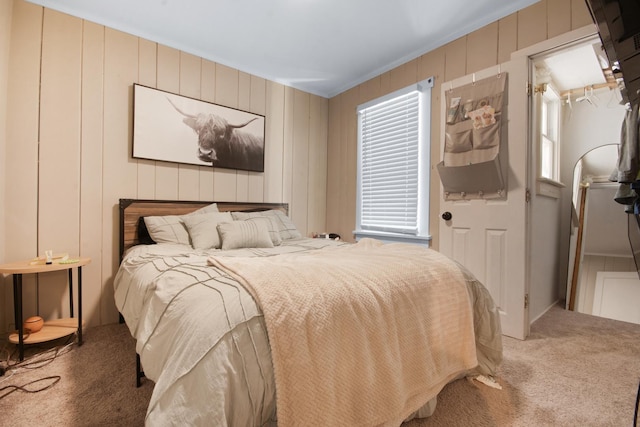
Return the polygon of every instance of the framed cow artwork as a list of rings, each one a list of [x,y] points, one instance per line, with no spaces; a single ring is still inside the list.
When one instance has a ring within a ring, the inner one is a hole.
[[[265,116],[215,104],[159,90],[134,83],[133,157],[137,158],[252,171],[264,172]]]

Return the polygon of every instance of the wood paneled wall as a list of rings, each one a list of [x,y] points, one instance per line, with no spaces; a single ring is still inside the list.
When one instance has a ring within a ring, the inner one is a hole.
[[[430,231],[433,238],[432,247],[438,248],[439,206],[441,195],[440,183],[435,166],[440,160],[440,96],[442,83],[508,61],[513,52],[593,23],[584,0],[542,0],[533,5],[458,39],[359,85],[334,97],[329,100],[329,124],[327,202],[327,228],[342,235],[345,239],[352,240],[352,232],[355,228],[357,164],[357,126],[356,107],[360,104],[432,76],[436,77],[432,95],[431,140]]]
[[[47,249],[92,257],[92,263],[83,269],[84,314],[89,326],[118,321],[113,299],[113,280],[118,264],[118,198],[289,202],[291,217],[303,234],[326,230],[326,199],[328,100],[134,36],[19,0],[13,2],[8,81],[6,167],[1,176],[6,182],[4,210],[3,262],[32,258]],[[266,116],[265,173],[257,173],[132,159],[133,82]],[[61,273],[24,278],[25,316],[38,313],[46,319],[69,315],[65,275]],[[12,298],[7,298],[3,312],[4,330],[13,326]],[[11,287],[9,278],[5,278],[3,294],[8,295]]]

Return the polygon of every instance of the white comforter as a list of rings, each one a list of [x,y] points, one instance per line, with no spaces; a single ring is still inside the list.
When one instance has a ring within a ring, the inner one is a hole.
[[[275,419],[275,385],[270,349],[262,312],[248,292],[235,280],[221,270],[206,264],[208,256],[271,256],[281,253],[305,252],[343,244],[323,239],[303,239],[283,242],[282,246],[271,249],[245,249],[230,251],[195,251],[189,247],[174,245],[139,246],[128,252],[114,281],[116,305],[124,317],[137,345],[146,376],[156,383],[147,413],[147,425],[176,425],[259,426]],[[501,359],[500,325],[497,310],[484,287],[463,271],[472,303],[479,373],[492,373]]]

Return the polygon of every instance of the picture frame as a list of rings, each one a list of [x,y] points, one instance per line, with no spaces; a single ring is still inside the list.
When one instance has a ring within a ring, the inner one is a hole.
[[[134,83],[133,158],[260,172],[264,172],[265,116],[196,99],[187,97]]]

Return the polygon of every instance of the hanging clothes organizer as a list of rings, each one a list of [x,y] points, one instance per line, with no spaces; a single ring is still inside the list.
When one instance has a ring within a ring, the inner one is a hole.
[[[446,91],[445,142],[443,161],[437,165],[446,200],[481,198],[486,199],[506,198],[507,190],[508,157],[507,152],[507,119],[505,106],[507,73],[501,73],[496,76],[487,78],[473,83]]]

